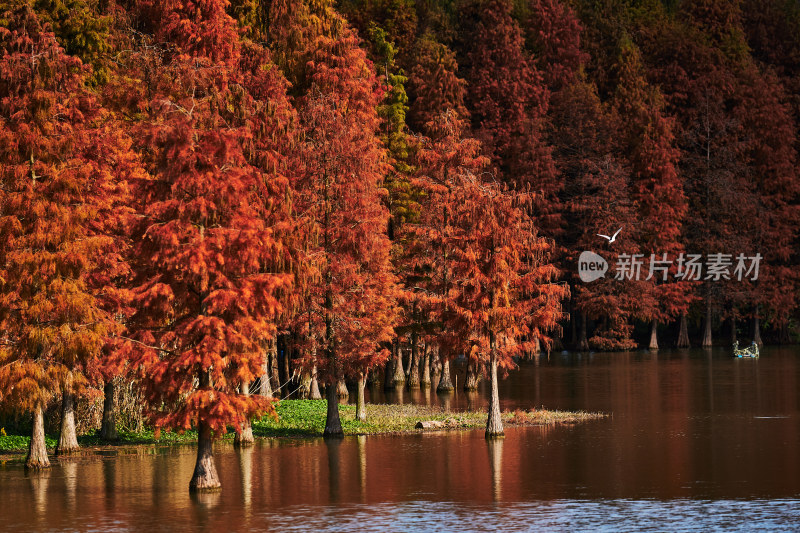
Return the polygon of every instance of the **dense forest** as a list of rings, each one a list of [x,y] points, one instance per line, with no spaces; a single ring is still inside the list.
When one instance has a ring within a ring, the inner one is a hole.
[[[486,375],[493,385],[487,436],[502,434],[496,378],[520,359],[557,349],[594,350],[702,346],[744,338],[790,343],[798,333],[798,129],[800,117],[800,4],[788,0],[311,0],[5,0],[0,1],[0,402],[6,412],[32,418],[28,467],[47,467],[43,414],[58,401],[61,417],[60,454],[75,450],[75,399],[105,396],[102,435],[112,440],[117,389],[134,383],[157,430],[197,428],[199,443],[193,489],[216,487],[211,441],[232,426],[241,446],[253,441],[248,421],[273,411],[269,399],[282,394],[328,399],[327,437],[342,434],[336,400],[354,383],[362,418],[364,388],[381,380],[386,388],[431,386],[452,391],[451,361],[466,358],[466,388]],[[690,254],[763,257],[757,277],[674,275],[643,279],[580,281],[576,261],[583,250],[592,250],[614,265],[620,254],[641,255],[645,272],[659,259]]]

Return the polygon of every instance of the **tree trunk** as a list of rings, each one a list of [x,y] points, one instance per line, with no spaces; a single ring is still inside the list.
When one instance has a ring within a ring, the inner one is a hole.
[[[411,336],[411,353],[409,373],[409,378],[407,383],[408,389],[418,389],[420,386],[419,361],[418,336],[415,331]]]
[[[393,390],[393,378],[394,364],[393,366],[394,359],[393,355],[389,357],[386,363],[384,371],[384,391],[388,391]]]
[[[240,428],[235,434],[234,441],[234,445],[240,447],[246,447],[254,445],[254,440],[251,423],[249,419],[245,419]],[[249,383],[243,383],[241,386],[241,391],[242,395],[247,396],[250,394],[249,389]]]
[[[442,374],[441,365],[439,355],[439,349],[438,345],[431,346],[431,354],[429,360],[430,363],[431,385],[432,388],[437,388]]]
[[[422,371],[421,382],[421,386],[425,388],[430,388],[431,384],[430,359],[430,351],[428,346],[426,345],[423,350],[423,354],[421,362]]]
[[[317,374],[317,369],[316,365],[313,365],[311,373],[311,382],[309,396],[310,399],[315,400],[322,399],[322,396],[320,392],[318,379]]]
[[[32,416],[32,432],[25,464],[26,469],[40,470],[50,467],[50,463],[47,453],[45,437],[43,407],[40,405],[34,409]]]
[[[489,400],[488,412],[488,416],[485,434],[485,438],[493,438],[502,437],[504,433],[499,403],[497,367],[497,357],[494,334],[490,334],[490,376],[491,392]]]
[[[312,380],[310,372],[306,371],[303,371],[300,380],[300,384],[297,390],[298,397],[301,399],[309,399],[310,395],[311,382]]]
[[[788,323],[784,321],[780,326],[779,340],[781,344],[787,344],[791,341],[789,333]]]
[[[359,378],[358,383],[357,401],[356,408],[356,419],[361,422],[366,422],[365,401],[365,389],[367,380],[366,376],[362,374]]]
[[[79,450],[79,446],[77,441],[74,406],[74,396],[71,391],[71,387],[69,380],[62,397],[62,405],[61,420],[59,440],[56,450],[56,455],[64,455],[73,453]]]
[[[103,410],[100,433],[101,439],[108,441],[113,441],[117,439],[117,433],[115,421],[115,407],[114,403],[115,387],[112,379],[104,384],[104,397]]]
[[[290,351],[291,344],[288,340],[284,346],[283,356],[282,363],[282,368],[285,379],[283,383],[283,392],[282,397],[287,399],[291,392],[291,388],[290,383],[291,379],[290,366]]]
[[[347,387],[346,381],[344,379],[340,379],[338,382],[336,390],[337,390],[337,394],[339,398],[345,399],[349,398],[349,391]]]
[[[652,350],[658,350],[659,348],[658,344],[657,335],[658,322],[655,318],[651,322],[650,339],[648,348]]]
[[[480,378],[478,369],[476,364],[469,362],[467,366],[465,380],[463,389],[466,391],[477,391]]]
[[[713,343],[712,334],[712,326],[711,322],[712,318],[712,312],[710,303],[706,303],[706,312],[704,320],[704,332],[701,347],[712,347]]]
[[[279,397],[280,393],[280,375],[278,363],[278,349],[277,338],[270,340],[269,351],[269,365],[271,377],[271,388],[273,396],[277,394]]]
[[[393,344],[394,359],[392,384],[395,389],[404,387],[405,382],[405,374],[402,359],[402,352],[396,339]]]
[[[442,372],[440,380],[437,387],[437,393],[443,393],[450,392],[454,390],[454,388],[450,374],[450,365],[449,360],[445,358],[442,364]]]
[[[371,389],[378,386],[380,382],[380,372],[377,367],[373,367],[367,374],[367,386]]]
[[[332,382],[327,385],[326,390],[327,408],[326,425],[324,430],[323,437],[327,438],[334,437],[336,438],[344,436],[341,425],[338,407],[338,400],[336,382]]]
[[[587,337],[587,328],[588,318],[587,313],[581,313],[581,318],[580,331],[578,340],[577,349],[581,351],[588,351],[589,347]]]
[[[198,422],[198,444],[196,464],[190,483],[189,488],[190,492],[204,492],[218,490],[221,486],[215,465],[213,454],[213,447],[212,432],[209,423],[201,419]]]
[[[760,325],[759,308],[757,304],[755,307],[753,321],[753,340],[760,348],[763,344],[760,332]]]
[[[264,364],[262,368],[262,374],[260,378],[260,385],[259,394],[264,397],[271,398],[273,397],[273,392],[272,385],[270,381],[271,377],[271,354],[272,350],[271,345],[274,341],[270,341],[270,345],[265,356]]]
[[[687,315],[685,312],[680,314],[679,334],[677,344],[677,348],[690,348],[690,343],[688,333],[688,324]]]

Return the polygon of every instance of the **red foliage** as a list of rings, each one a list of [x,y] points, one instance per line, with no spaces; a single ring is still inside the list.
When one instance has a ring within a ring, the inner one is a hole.
[[[136,249],[139,284],[135,290],[136,312],[130,321],[135,341],[132,363],[140,367],[156,427],[187,428],[205,423],[217,434],[225,432],[227,424],[239,428],[247,419],[272,408],[262,397],[241,394],[238,389],[261,375],[265,345],[276,333],[275,322],[284,310],[284,302],[293,284],[284,237],[289,224],[289,181],[279,173],[281,156],[271,148],[289,113],[280,109],[285,83],[273,74],[260,75],[247,67],[250,56],[241,58],[241,71],[235,68],[241,57],[230,49],[212,51],[192,46],[165,62],[155,48],[142,45],[127,66],[134,81],[130,91],[133,106],[147,115],[139,127],[140,153],[153,179],[146,189],[143,226]],[[213,9],[209,19],[193,19],[182,26],[188,33],[209,31],[208,43],[221,43],[232,24]],[[269,56],[250,50],[265,63],[261,66],[269,73]],[[266,99],[277,96],[277,112]],[[231,60],[225,64],[212,60],[221,57]],[[247,92],[245,85],[257,94],[257,98]]]
[[[472,45],[468,55],[470,84],[468,98],[474,132],[491,158],[499,179],[520,191],[531,190],[537,193],[532,204],[538,227],[549,236],[559,233],[561,223],[560,202],[558,196],[561,185],[552,159],[551,148],[546,145],[542,132],[542,124],[549,102],[549,91],[545,85],[541,75],[524,49],[521,30],[511,16],[511,2],[507,0],[490,0],[483,3],[480,10],[480,19],[471,35]]]
[[[300,318],[312,343],[318,342],[319,352],[314,346],[307,356],[308,364],[316,363],[322,379],[331,384],[346,376],[356,376],[385,360],[389,353],[378,345],[390,339],[395,318],[394,298],[395,284],[389,261],[390,242],[385,232],[389,214],[381,200],[386,191],[379,187],[387,168],[386,154],[376,133],[380,122],[376,109],[384,92],[355,35],[348,28],[338,40],[322,36],[316,42],[314,57],[308,66],[312,87],[300,103],[300,115],[304,136],[299,156],[302,165],[295,188],[297,192],[296,208],[301,215],[299,224],[308,239],[305,244],[305,259],[308,269],[302,284],[305,291],[304,312]]]
[[[67,56],[30,8],[24,5],[2,15],[5,27],[0,27],[0,228],[0,399],[6,408],[19,412],[42,408],[62,387],[71,386],[71,393],[80,393],[87,384],[85,370],[94,364],[107,337],[117,329],[114,319],[118,294],[111,284],[127,272],[115,234],[126,211],[119,206],[127,200],[127,175],[136,172],[136,164],[129,151],[129,143],[83,85],[87,71],[78,59]]]
[[[487,162],[478,156],[479,146],[476,141],[461,141],[461,124],[452,114],[442,116],[433,129],[439,136],[420,150],[420,175],[416,182],[427,193],[423,211],[422,226],[415,231],[429,254],[430,283],[428,292],[433,298],[442,326],[441,340],[447,343],[446,355],[465,353],[485,363],[494,356],[502,368],[513,365],[511,357],[528,352],[526,341],[538,338],[548,342],[547,333],[556,328],[561,315],[561,299],[570,293],[565,285],[551,283],[558,272],[548,260],[552,250],[552,243],[538,236],[528,213],[529,196],[506,188],[490,179],[485,179],[480,172]]]

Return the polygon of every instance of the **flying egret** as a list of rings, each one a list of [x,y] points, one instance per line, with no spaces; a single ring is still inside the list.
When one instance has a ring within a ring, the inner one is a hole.
[[[610,237],[606,235],[600,234],[596,234],[599,236],[608,240],[609,240],[609,243],[613,243],[615,240],[618,234],[620,233],[624,226],[619,228],[619,230],[613,234],[614,235]]]

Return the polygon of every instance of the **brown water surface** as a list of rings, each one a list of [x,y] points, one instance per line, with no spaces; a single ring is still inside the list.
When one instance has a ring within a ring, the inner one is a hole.
[[[187,489],[194,462],[192,447],[90,453],[56,462],[49,473],[29,475],[17,464],[0,465],[0,530],[5,531],[233,531],[266,530],[284,531],[549,530],[795,530],[800,526],[800,349],[767,347],[759,360],[735,360],[722,351],[670,351],[611,354],[558,354],[521,367],[502,382],[500,391],[503,409],[546,407],[550,409],[605,411],[614,414],[611,418],[568,427],[508,428],[506,439],[487,443],[481,431],[345,438],[340,441],[274,439],[239,452],[224,444],[216,447],[217,463],[224,489],[218,494],[191,497]],[[448,398],[417,391],[387,397],[376,391],[372,401],[408,401],[444,405],[454,410],[485,405],[484,387],[476,394],[459,393]]]

